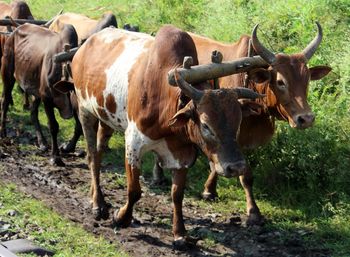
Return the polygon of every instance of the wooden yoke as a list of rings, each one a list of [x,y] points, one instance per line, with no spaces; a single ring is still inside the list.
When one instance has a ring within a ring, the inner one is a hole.
[[[47,21],[43,20],[38,20],[20,19],[10,19],[6,18],[8,19],[0,19],[0,26],[12,26],[14,21],[17,24],[21,25],[25,23],[29,23],[37,25],[43,25],[47,23]]]
[[[182,78],[190,84],[197,83],[221,77],[228,76],[233,74],[245,72],[255,68],[265,67],[269,65],[259,56],[252,57],[246,57],[237,59],[233,61],[218,63],[212,63],[183,68],[176,68]],[[174,68],[168,72],[168,81],[171,86],[176,86],[174,75]]]

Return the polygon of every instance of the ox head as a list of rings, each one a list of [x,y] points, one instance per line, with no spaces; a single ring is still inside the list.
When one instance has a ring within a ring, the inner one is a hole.
[[[183,79],[175,69],[175,80],[182,93],[191,99],[184,108],[180,109],[173,117],[168,124],[173,127],[180,127],[189,124],[189,133],[193,142],[197,144],[206,155],[214,167],[218,174],[230,177],[242,175],[246,169],[246,163],[236,140],[242,117],[241,105],[238,99],[243,98],[254,99],[261,96],[253,91],[245,88],[228,89],[206,90],[202,91],[195,88]]]
[[[57,107],[60,113],[61,117],[67,119],[72,117],[73,112],[70,93],[58,89],[60,84],[61,87],[68,86],[68,88],[71,88],[73,82],[71,74],[70,66],[70,62],[62,63],[56,63],[50,54],[49,62],[52,68],[47,76],[49,86],[51,90],[51,97],[52,95],[54,105]],[[75,30],[73,26],[69,24],[65,24],[63,30],[59,34],[60,39],[58,43],[58,47],[54,54],[55,54],[61,51],[66,51],[70,48],[77,47],[78,38]]]
[[[317,22],[318,34],[301,53],[291,55],[281,54],[275,54],[268,50],[259,40],[257,36],[257,31],[258,25],[255,26],[252,33],[252,43],[255,50],[269,65],[270,75],[271,76],[269,86],[275,99],[278,111],[281,116],[288,121],[291,127],[302,129],[312,126],[315,118],[307,101],[307,93],[310,80],[318,80],[322,78],[330,72],[331,68],[326,66],[319,66],[308,68],[307,63],[314,54],[322,39],[322,29],[319,23]]]
[[[13,18],[18,19],[24,19],[33,20],[34,18],[29,8],[29,7],[25,1],[13,1],[11,4],[12,11],[10,16]]]

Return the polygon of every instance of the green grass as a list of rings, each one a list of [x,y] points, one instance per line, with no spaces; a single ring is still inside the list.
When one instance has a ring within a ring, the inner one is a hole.
[[[277,131],[271,143],[252,152],[248,156],[255,178],[254,191],[262,212],[270,221],[269,225],[286,230],[304,229],[312,232],[308,238],[310,245],[320,244],[332,250],[334,256],[350,256],[350,250],[350,117],[350,0],[301,0],[279,1],[214,0],[210,1],[200,0],[183,1],[177,0],[121,0],[117,1],[105,0],[68,1],[48,0],[27,0],[36,18],[47,19],[53,16],[60,10],[83,13],[97,19],[106,11],[111,10],[116,14],[119,24],[129,23],[138,24],[143,32],[155,33],[162,24],[170,23],[184,29],[222,41],[231,42],[238,40],[241,34],[250,34],[252,28],[256,23],[260,23],[259,38],[274,51],[292,53],[301,51],[313,38],[316,32],[315,21],[319,21],[324,31],[323,42],[308,65],[330,65],[333,71],[323,80],[310,83],[309,94],[309,102],[316,115],[316,123],[314,127],[303,131],[295,131],[280,121],[277,125]],[[222,212],[245,211],[244,193],[237,181],[220,178],[219,185],[220,201],[210,204],[199,202],[203,208],[214,208]],[[205,158],[201,157],[189,173],[187,196],[199,197],[206,177],[208,168]],[[124,155],[123,136],[116,133],[110,144],[112,151],[105,156],[104,165],[114,164],[116,173],[123,174]],[[21,111],[21,101],[18,96],[8,115],[20,119],[25,129],[31,129],[28,113]],[[73,131],[73,121],[65,121],[59,120],[61,141],[66,140]],[[143,165],[145,177],[150,176],[154,158],[148,154]],[[42,124],[46,124],[46,116],[41,112],[40,117]],[[118,183],[122,183],[124,178],[120,177]],[[78,145],[84,146],[82,139]]]
[[[14,232],[20,231],[20,235],[34,240],[34,243],[57,253],[53,256],[61,257],[82,256],[80,257],[95,256],[99,256],[103,257],[110,256],[128,256],[121,252],[116,245],[110,243],[101,237],[97,237],[85,231],[82,227],[67,220],[51,210],[42,203],[19,193],[14,185],[5,185],[0,182],[0,201],[2,205],[0,212],[1,219],[10,223]],[[12,217],[6,214],[11,210],[16,210],[18,214]],[[31,255],[20,255],[23,256],[33,256]]]

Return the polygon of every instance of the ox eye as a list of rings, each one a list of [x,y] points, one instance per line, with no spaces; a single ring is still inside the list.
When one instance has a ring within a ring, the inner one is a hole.
[[[205,136],[209,136],[214,137],[214,134],[211,130],[207,124],[203,123],[201,125],[203,135]]]
[[[277,87],[282,90],[286,89],[286,85],[283,80],[277,80]]]

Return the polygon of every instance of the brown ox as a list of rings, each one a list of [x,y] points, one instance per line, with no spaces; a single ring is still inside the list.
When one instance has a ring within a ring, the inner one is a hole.
[[[258,69],[248,73],[248,80],[246,86],[254,91],[265,94],[267,97],[257,100],[263,107],[258,115],[252,115],[243,118],[240,128],[240,132],[238,138],[239,145],[243,148],[248,148],[252,149],[267,143],[271,140],[275,130],[275,119],[288,121],[289,125],[293,128],[304,129],[312,126],[315,117],[310,108],[307,101],[307,91],[310,80],[316,80],[320,79],[329,73],[331,68],[324,66],[319,66],[308,68],[307,63],[314,54],[322,39],[322,27],[317,23],[318,33],[314,40],[300,53],[291,55],[281,54],[273,54],[260,43],[257,36],[257,26],[253,29],[252,37],[246,36],[242,36],[238,42],[231,44],[225,44],[191,33],[190,34],[195,43],[198,53],[198,59],[200,64],[210,62],[210,52],[216,50],[220,51],[223,55],[224,60],[232,60],[248,56],[249,40],[252,39],[252,43],[256,53],[260,55],[267,63],[266,69]],[[261,217],[260,211],[255,202],[252,191],[253,179],[250,168],[248,168],[244,175],[240,177],[240,181],[245,191],[247,204],[248,223],[260,223]],[[217,176],[212,164],[210,164],[211,172],[205,186],[203,197],[207,199],[214,199],[217,195],[216,189],[217,181]],[[246,78],[244,74],[237,74],[221,78],[219,83],[221,88],[232,88],[244,85]],[[155,165],[154,172],[154,179],[158,181],[162,180],[163,176],[162,170],[159,166]]]
[[[108,13],[104,14],[100,20],[95,20],[88,17],[80,14],[70,13],[66,13],[58,16],[54,18],[49,28],[51,30],[56,32],[60,32],[63,28],[65,24],[69,24],[73,25],[77,33],[78,37],[78,44],[80,45],[90,36],[107,27],[113,26],[118,28],[117,21],[115,15]],[[76,144],[79,138],[83,133],[77,115],[77,111],[76,100],[74,94],[71,97],[74,111],[74,115],[76,122],[74,133],[72,138],[68,142],[60,146],[61,151],[66,153],[75,151]]]
[[[66,13],[58,16],[54,19],[52,23],[48,28],[53,31],[60,32],[65,24],[69,24],[73,25],[77,33],[78,37],[78,45],[82,44],[88,37],[104,28],[111,26],[118,27],[117,23],[116,18],[113,14],[108,13],[104,14],[101,20],[95,20],[83,15],[74,13]]]
[[[0,2],[0,19],[7,18],[5,17],[10,17],[14,19],[25,19],[32,20],[34,19],[32,14],[27,4],[23,1],[14,1],[9,4],[8,4],[4,2]],[[1,66],[1,56],[2,58],[5,43],[8,36],[6,35],[0,34],[0,68]],[[0,32],[7,32],[8,30],[12,31],[11,27],[0,26]],[[24,108],[28,108],[29,106],[28,98],[26,97],[25,96],[24,101],[25,99]],[[11,97],[11,103],[13,102]]]
[[[54,62],[52,57],[63,49],[66,44],[76,48],[77,44],[77,36],[73,26],[67,25],[59,34],[40,26],[29,24],[25,24],[18,27],[7,40],[5,46],[2,61],[1,73],[4,85],[3,96],[1,104],[1,116],[0,137],[6,137],[6,117],[11,97],[11,93],[16,79],[21,88],[27,93],[34,96],[31,113],[32,121],[35,127],[39,147],[46,150],[46,141],[42,133],[41,127],[38,118],[38,108],[41,101],[43,101],[46,114],[48,118],[48,123],[51,135],[52,143],[52,154],[51,163],[58,165],[64,165],[60,157],[57,142],[57,135],[59,127],[54,114],[54,107],[58,108],[63,118],[69,118],[73,115],[71,104],[69,99],[69,95],[60,93],[52,89],[53,85],[62,79],[62,65]]]
[[[246,166],[235,139],[242,115],[238,98],[248,96],[235,89],[199,90],[209,86],[205,83],[190,85],[177,75],[176,80],[178,87],[168,85],[167,74],[169,70],[181,66],[184,56],[192,56],[195,64],[198,63],[195,46],[189,34],[171,26],[164,26],[158,33],[156,38],[143,34],[108,28],[90,37],[74,56],[72,63],[72,73],[79,106],[79,114],[87,144],[87,156],[92,178],[91,193],[95,219],[103,218],[106,214],[106,205],[100,185],[99,173],[102,153],[108,139],[114,130],[125,131],[125,164],[127,179],[127,204],[114,214],[114,219],[117,226],[126,227],[130,225],[132,219],[133,205],[141,198],[141,188],[139,182],[141,171],[141,158],[145,152],[154,151],[159,158],[161,166],[173,170],[172,200],[174,205],[173,228],[174,237],[177,243],[184,243],[185,231],[182,213],[182,203],[187,170],[196,160],[198,146],[214,165],[216,170],[226,177],[238,176],[245,170]],[[254,91],[248,90],[249,96],[255,98],[258,94],[250,95]],[[109,56],[101,59],[100,56]]]

